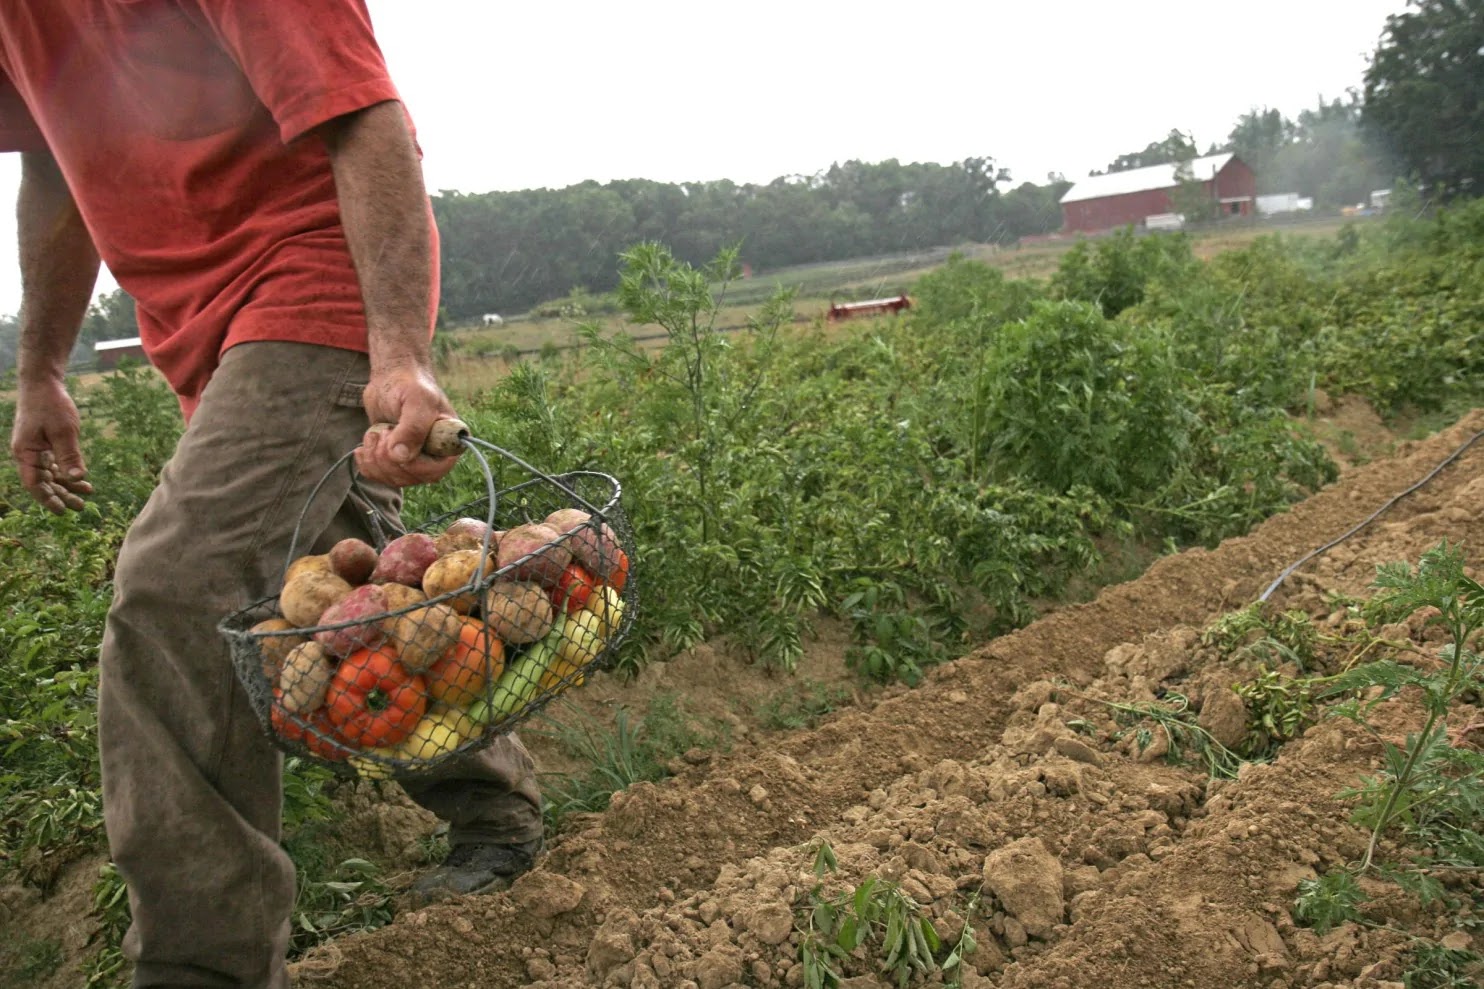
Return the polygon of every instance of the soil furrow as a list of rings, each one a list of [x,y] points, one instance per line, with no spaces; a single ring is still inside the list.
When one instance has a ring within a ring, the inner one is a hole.
[[[933,672],[917,690],[889,689],[877,703],[840,712],[815,730],[753,737],[660,784],[635,786],[558,841],[544,861],[511,892],[413,911],[383,930],[340,940],[300,966],[328,986],[667,985],[796,985],[792,921],[806,893],[798,872],[817,836],[842,843],[841,876],[861,877],[878,865],[922,886],[936,923],[961,927],[971,893],[1000,904],[984,917],[983,953],[972,974],[982,984],[1031,985],[1305,985],[1382,962],[1395,945],[1351,936],[1346,953],[1294,928],[1285,910],[1298,876],[1346,851],[1355,837],[1332,795],[1372,757],[1332,725],[1316,729],[1278,763],[1206,793],[1196,773],[1096,751],[1069,729],[1053,681],[1082,688],[1108,673],[1110,650],[1179,628],[1200,629],[1216,616],[1250,603],[1285,565],[1358,522],[1427,471],[1484,424],[1479,412],[1447,431],[1366,466],[1239,539],[1161,559],[1136,581],[1106,589],[1091,602],[1062,609]],[[1472,451],[1364,533],[1301,570],[1274,601],[1323,608],[1321,589],[1361,592],[1381,561],[1415,558],[1436,541],[1484,535],[1475,516],[1484,475],[1484,454]],[[1015,862],[990,863],[1007,846],[1024,851],[1029,863],[1057,863],[1055,889],[1029,886],[1055,909],[1008,910]],[[1005,889],[988,873],[1003,866]]]

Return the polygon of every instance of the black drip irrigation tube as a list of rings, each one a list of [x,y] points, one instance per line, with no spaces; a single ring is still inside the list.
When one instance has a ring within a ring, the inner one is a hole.
[[[1266,602],[1279,586],[1301,566],[1338,545],[1371,524],[1398,502],[1424,486],[1446,467],[1456,460],[1484,435],[1484,429],[1475,434],[1413,485],[1395,495],[1369,516],[1347,531],[1329,542],[1313,550],[1284,569],[1258,598],[1259,603]]]

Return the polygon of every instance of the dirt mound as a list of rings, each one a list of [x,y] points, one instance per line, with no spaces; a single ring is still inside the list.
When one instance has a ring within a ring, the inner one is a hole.
[[[895,687],[809,731],[743,736],[730,750],[657,785],[636,785],[559,838],[543,861],[510,891],[410,912],[383,930],[342,940],[302,970],[305,981],[357,989],[409,986],[799,986],[806,980],[800,956],[813,906],[874,876],[897,884],[947,946],[973,936],[961,984],[1004,987],[1147,986],[1385,986],[1398,979],[1404,935],[1345,924],[1323,937],[1293,924],[1288,911],[1299,880],[1360,856],[1367,840],[1334,794],[1379,764],[1379,743],[1348,722],[1321,721],[1265,765],[1245,765],[1236,779],[1215,781],[1198,768],[1167,764],[1160,745],[1131,746],[1108,703],[1150,701],[1161,688],[1179,687],[1217,738],[1243,730],[1241,708],[1223,710],[1239,672],[1216,663],[1198,633],[1216,617],[1251,603],[1288,563],[1360,522],[1484,427],[1482,412],[1443,433],[1346,472],[1339,482],[1241,539],[1161,559],[1143,577],[1051,615],[942,669],[916,690]],[[1327,594],[1364,594],[1379,563],[1414,559],[1439,540],[1484,545],[1484,450],[1481,444],[1359,534],[1294,573],[1273,600],[1332,624],[1342,621]],[[1413,912],[1392,921],[1420,933],[1447,933],[1442,918]],[[845,962],[848,987],[884,985],[863,966]],[[1419,720],[1416,710],[1392,705],[1397,736]],[[825,842],[835,855],[834,871],[814,869]]]

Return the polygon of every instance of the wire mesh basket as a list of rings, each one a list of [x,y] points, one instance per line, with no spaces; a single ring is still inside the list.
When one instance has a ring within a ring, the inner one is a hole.
[[[380,778],[422,774],[453,757],[483,747],[610,662],[635,620],[636,590],[630,571],[634,537],[620,504],[621,485],[608,474],[584,470],[549,476],[507,451],[471,436],[458,420],[445,420],[428,450],[444,455],[466,450],[482,469],[485,495],[407,531],[377,512],[370,515],[376,543],[345,539],[325,554],[296,556],[300,534],[296,527],[281,593],[234,612],[218,625],[258,719],[275,744],[287,752],[326,764],[341,774]],[[298,525],[326,483],[342,468],[350,471],[352,490],[365,496],[349,452],[322,477],[307,499]]]

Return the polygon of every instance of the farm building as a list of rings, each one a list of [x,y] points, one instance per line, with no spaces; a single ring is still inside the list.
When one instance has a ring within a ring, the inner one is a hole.
[[[148,362],[139,337],[125,339],[97,342],[94,346],[96,365],[99,370],[110,370],[116,368],[122,359],[127,358],[143,363]]]
[[[1169,163],[1090,177],[1077,182],[1061,199],[1065,232],[1092,232],[1145,222],[1147,217],[1174,213],[1173,195],[1180,184],[1177,164]],[[1191,179],[1200,182],[1207,195],[1219,204],[1223,215],[1251,215],[1254,209],[1256,181],[1253,171],[1233,153],[1199,157],[1188,163]]]

